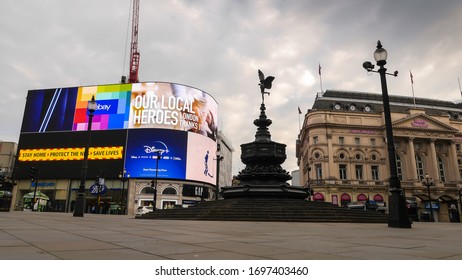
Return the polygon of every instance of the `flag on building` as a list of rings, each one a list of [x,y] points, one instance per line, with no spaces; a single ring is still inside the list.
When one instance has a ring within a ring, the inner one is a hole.
[[[321,70],[321,66],[319,62],[318,66],[318,70],[319,74],[320,85],[321,93],[323,92],[322,85],[322,81]]]
[[[416,107],[416,103],[414,89],[413,85],[414,83],[413,79],[413,75],[410,69],[410,75],[411,83],[412,93],[413,97],[414,107]]]

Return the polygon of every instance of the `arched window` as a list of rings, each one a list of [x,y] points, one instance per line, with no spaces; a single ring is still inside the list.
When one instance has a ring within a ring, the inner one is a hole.
[[[347,207],[347,204],[351,202],[351,197],[347,193],[343,193],[340,198],[341,202],[341,206],[343,207]]]
[[[147,187],[143,188],[140,192],[140,194],[154,194],[154,188],[150,187]]]
[[[163,190],[162,194],[165,195],[177,195],[177,193],[176,189],[175,189],[171,187],[167,187],[167,188]]]
[[[402,167],[402,163],[401,159],[399,155],[396,155],[396,160],[397,172],[398,178],[400,181],[403,180]]]
[[[438,158],[438,168],[440,180],[443,182],[445,182],[445,169],[444,160],[443,162],[442,158],[438,157],[437,160]]]
[[[357,197],[357,201],[367,201],[368,200],[366,195],[364,194],[359,194]]]
[[[416,162],[416,166],[417,176],[420,181],[424,180],[425,176],[424,169],[424,164],[422,158],[418,155],[416,155],[415,158]]]

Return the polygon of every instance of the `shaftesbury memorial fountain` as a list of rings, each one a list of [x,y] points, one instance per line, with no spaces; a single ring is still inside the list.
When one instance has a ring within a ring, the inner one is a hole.
[[[271,94],[265,91],[271,89],[274,77],[270,76],[265,78],[264,74],[259,70],[258,71],[262,101],[260,108],[260,115],[258,119],[254,120],[257,130],[254,142],[243,144],[241,146],[241,160],[246,166],[239,174],[237,178],[240,183],[237,187],[226,187],[222,189],[222,195],[225,199],[230,198],[254,196],[252,197],[264,197],[268,196],[277,197],[305,199],[308,195],[307,190],[299,187],[292,187],[286,182],[292,178],[280,165],[286,160],[285,144],[278,143],[271,140],[271,135],[268,129],[272,122],[266,115],[266,109],[264,100],[265,94]]]
[[[173,209],[151,212],[136,218],[147,219],[230,220],[259,221],[287,221],[310,222],[352,222],[387,223],[387,215],[381,213],[369,211],[357,211],[339,207],[328,202],[320,202],[306,201],[308,190],[301,187],[291,186],[286,182],[292,178],[280,165],[286,160],[286,145],[272,141],[268,128],[273,122],[267,118],[264,97],[270,93],[265,90],[271,89],[274,77],[270,76],[265,78],[264,74],[258,69],[259,82],[262,100],[259,118],[253,121],[257,128],[255,141],[241,145],[241,160],[247,166],[236,176],[239,182],[238,186],[230,186],[222,188],[221,196],[225,199],[214,201],[204,201],[193,207],[181,209]]]

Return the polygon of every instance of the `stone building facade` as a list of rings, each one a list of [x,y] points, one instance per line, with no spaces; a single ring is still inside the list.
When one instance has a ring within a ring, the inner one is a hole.
[[[385,124],[381,94],[338,91],[330,90],[318,95],[312,107],[305,115],[304,122],[297,143],[297,155],[300,172],[300,183],[311,187],[314,193],[312,199],[327,201],[345,207],[349,202],[356,201],[372,200],[386,206],[388,199],[388,185],[389,171]],[[391,115],[393,127],[398,173],[407,201],[410,217],[417,221],[426,217],[430,210],[429,190],[432,203],[431,207],[436,221],[454,221],[459,219],[460,199],[462,184],[462,104],[432,99],[427,99],[398,96],[390,96]],[[425,187],[427,182],[433,183],[430,188]]]

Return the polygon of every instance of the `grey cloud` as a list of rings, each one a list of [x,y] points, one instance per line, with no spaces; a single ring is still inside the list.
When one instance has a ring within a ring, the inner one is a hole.
[[[318,62],[322,65],[323,89],[337,89],[380,92],[379,77],[367,75],[361,66],[364,60],[371,60],[377,39],[381,39],[389,52],[388,68],[392,71],[399,70],[400,76],[389,80],[390,91],[395,94],[410,95],[409,69],[414,72],[416,96],[453,100],[461,98],[457,85],[457,77],[462,75],[458,63],[462,58],[459,46],[462,42],[460,33],[462,4],[455,0],[441,1],[373,1],[369,0],[337,1],[276,0],[268,1],[177,1],[141,1],[139,47],[141,52],[140,79],[147,81],[162,81],[183,83],[202,89],[213,95],[219,104],[220,123],[236,149],[234,173],[241,169],[239,144],[254,140],[255,128],[252,121],[257,118],[260,99],[257,76],[257,68],[276,77],[271,95],[268,99],[268,115],[274,122],[270,128],[273,140],[287,144],[288,158],[284,166],[289,171],[296,169],[295,140],[298,134],[298,106],[305,112],[310,107],[319,89]],[[128,71],[128,52],[124,54],[130,1],[124,0],[40,1],[25,0],[2,2],[0,49],[3,56],[0,65],[0,74],[2,78],[2,109],[0,118],[9,122],[2,122],[2,140],[18,141],[26,94],[28,89],[112,83],[118,82],[122,73]],[[309,83],[300,82],[307,72],[314,80]]]

